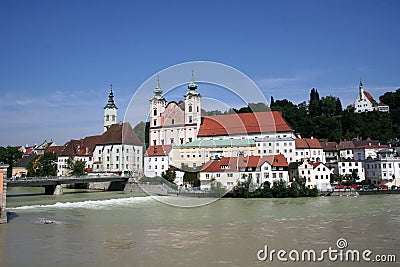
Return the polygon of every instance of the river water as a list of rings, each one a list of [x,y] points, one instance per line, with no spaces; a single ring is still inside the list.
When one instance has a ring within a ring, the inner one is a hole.
[[[220,199],[208,205],[190,208],[176,207],[162,203],[171,199],[177,203],[194,205],[199,200],[194,198],[172,197],[161,197],[157,200],[149,196],[134,197],[128,193],[114,192],[99,192],[93,193],[66,194],[62,196],[11,196],[7,199],[10,213],[10,220],[8,224],[0,225],[0,266],[194,266],[395,266],[399,263],[350,262],[324,260],[320,262],[281,262],[276,259],[264,261],[258,259],[257,253],[267,245],[269,249],[289,251],[295,249],[299,251],[312,249],[318,251],[331,247],[337,249],[336,241],[340,238],[345,238],[348,245],[346,249],[371,250],[374,254],[395,255],[397,262],[400,262],[400,195],[359,196],[355,197],[328,197],[288,199]],[[42,218],[62,222],[59,224],[41,224],[37,222]],[[18,193],[18,189],[10,188],[9,194]]]

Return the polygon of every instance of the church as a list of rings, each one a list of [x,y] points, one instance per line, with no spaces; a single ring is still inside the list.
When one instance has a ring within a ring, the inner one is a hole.
[[[198,132],[200,128],[201,120],[201,96],[197,89],[192,72],[192,80],[188,86],[188,91],[184,96],[184,101],[179,103],[172,101],[167,103],[166,99],[162,95],[163,91],[161,90],[159,80],[157,86],[154,90],[154,95],[150,102],[150,116],[149,139],[149,145],[155,146],[160,145],[181,145],[196,140]]]
[[[373,98],[369,92],[365,91],[361,80],[360,79],[359,88],[359,92],[357,97],[354,103],[354,111],[355,113],[359,113],[375,111],[385,112],[389,112],[389,106],[384,104],[385,103],[377,103],[374,98]]]

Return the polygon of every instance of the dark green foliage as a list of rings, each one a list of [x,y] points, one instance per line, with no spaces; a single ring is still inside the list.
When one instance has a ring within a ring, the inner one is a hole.
[[[67,161],[67,167],[70,171],[70,175],[77,176],[85,175],[86,174],[85,167],[85,162],[81,160],[73,160],[72,156],[71,158],[70,156],[69,159]]]
[[[176,173],[174,169],[170,168],[169,169],[162,173],[162,178],[163,178],[169,182],[173,184],[176,177]]]
[[[56,155],[53,153],[44,153],[43,155],[39,155],[32,159],[27,165],[28,175],[30,177],[37,176],[35,177],[42,176],[56,176],[57,168],[56,159]]]
[[[354,109],[351,105],[343,111],[340,99],[333,96],[329,96],[319,99],[318,91],[313,88],[310,94],[310,105],[305,102],[296,105],[286,99],[282,100],[275,100],[271,106],[271,110],[280,111],[285,119],[297,133],[301,133],[303,137],[312,137],[338,142],[344,139],[350,140],[357,137],[376,139],[385,142],[400,136],[400,88],[394,93],[386,93],[381,98],[382,102],[389,103],[390,109],[390,113],[378,112],[354,113]]]
[[[318,191],[316,188],[310,189],[305,186],[304,180],[300,178],[296,178],[294,182],[292,182],[291,186],[287,187],[284,180],[280,180],[274,183],[272,188],[270,188],[270,183],[266,182],[260,187],[253,191],[249,193],[249,189],[251,186],[251,180],[250,178],[245,182],[241,182],[230,191],[225,197],[240,198],[269,198],[273,197],[277,198],[296,197],[314,197],[318,196]]]
[[[18,159],[22,157],[22,152],[17,149],[18,148],[8,146],[6,147],[0,147],[0,163],[6,164],[10,165],[9,166],[7,170],[7,177],[11,177],[12,173],[12,169]]]
[[[200,181],[198,177],[198,173],[196,172],[185,172],[183,178],[184,183],[188,183],[189,184],[193,187],[199,187],[200,185]]]
[[[280,179],[277,183],[276,181],[273,183],[272,192],[273,197],[279,198],[283,198],[288,197],[288,189],[284,180]]]

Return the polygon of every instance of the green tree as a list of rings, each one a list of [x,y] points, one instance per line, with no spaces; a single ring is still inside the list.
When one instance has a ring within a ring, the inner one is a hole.
[[[67,161],[67,167],[70,171],[69,174],[75,176],[79,176],[84,175],[86,174],[85,165],[86,165],[85,161],[81,160],[74,160],[73,157],[69,157]]]
[[[274,181],[272,189],[272,193],[273,197],[280,198],[284,198],[288,196],[288,189],[286,185],[286,182],[282,179],[278,180],[280,181]]]
[[[18,148],[8,146],[6,147],[0,147],[0,163],[6,164],[10,166],[8,167],[7,172],[7,177],[11,177],[12,173],[12,169],[18,159],[22,157],[22,152],[17,149]]]
[[[188,183],[189,184],[193,187],[199,187],[200,185],[200,181],[198,177],[198,173],[196,172],[185,172],[183,178],[184,183]]]
[[[309,108],[309,113],[310,117],[316,117],[321,115],[321,105],[318,91],[314,88],[313,87],[310,93]]]
[[[175,177],[176,179],[176,173],[174,169],[170,168],[168,169],[164,172],[163,172],[161,176],[163,177],[161,178],[163,178],[169,182],[174,183]]]
[[[47,153],[47,152],[42,155],[39,155],[33,158],[27,165],[28,175],[29,177],[36,176],[56,176],[57,168],[56,159],[56,155],[53,153]]]

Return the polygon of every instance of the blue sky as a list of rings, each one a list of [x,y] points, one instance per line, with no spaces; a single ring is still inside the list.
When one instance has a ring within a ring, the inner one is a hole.
[[[188,61],[201,60],[220,62],[231,66],[243,72],[256,82],[268,100],[271,95],[276,99],[286,98],[296,103],[307,100],[311,88],[317,88],[321,96],[332,95],[340,97],[344,106],[350,104],[356,96],[358,82],[361,76],[365,87],[376,99],[386,91],[393,91],[400,87],[399,49],[400,31],[399,1],[178,1],[80,1],[74,0],[44,1],[1,0],[0,5],[0,83],[2,103],[0,107],[0,145],[34,144],[50,138],[61,144],[72,138],[78,138],[102,132],[103,108],[107,100],[109,84],[113,83],[120,120],[134,92],[141,84],[154,74],[169,66]]]

